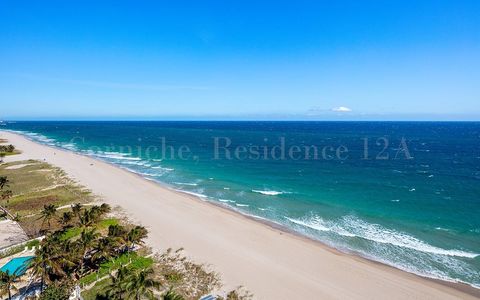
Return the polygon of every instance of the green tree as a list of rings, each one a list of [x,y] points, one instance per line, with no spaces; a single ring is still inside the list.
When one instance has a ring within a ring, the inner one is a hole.
[[[118,244],[115,240],[109,237],[104,237],[100,239],[99,239],[94,250],[95,251],[93,255],[92,256],[92,260],[96,262],[97,266],[98,265],[103,261],[108,260],[115,256],[115,249]]]
[[[89,209],[85,209],[84,208],[83,213],[79,214],[79,222],[80,226],[84,228],[91,227],[96,224],[100,221],[104,214],[106,214],[109,210],[110,209],[108,205],[104,206],[102,203],[102,206],[96,206],[98,205],[93,206]]]
[[[161,284],[153,279],[152,276],[154,273],[153,269],[149,268],[148,269],[144,269],[137,272],[133,273],[129,276],[128,276],[126,284],[127,294],[130,297],[139,300],[143,297],[150,299],[155,299],[154,290],[160,290]]]
[[[69,227],[71,224],[73,220],[74,215],[72,212],[68,211],[66,212],[62,212],[64,213],[60,216],[59,221],[62,225],[64,229]]]
[[[127,291],[126,287],[128,283],[128,275],[130,271],[125,267],[120,267],[115,274],[110,275],[111,280],[111,284],[107,286],[104,290],[105,295],[107,299],[123,299],[126,297]]]
[[[47,204],[49,205],[44,205],[44,209],[41,211],[40,215],[41,215],[38,219],[38,220],[42,219],[41,229],[42,228],[43,229],[45,223],[47,223],[49,231],[51,227],[51,220],[56,216],[57,210],[56,206],[52,204]]]
[[[73,287],[72,283],[67,281],[68,282],[63,282],[61,283],[57,282],[48,286],[41,294],[39,298],[39,300],[68,300],[72,292]]]
[[[80,217],[82,208],[83,208],[82,204],[78,203],[71,205],[71,207],[73,214],[77,217],[78,221],[80,221]]]
[[[122,225],[114,224],[115,225],[110,225],[108,228],[108,236],[114,238],[121,238],[126,240],[127,232],[127,230]]]
[[[91,209],[84,211],[84,215],[88,217],[90,223],[95,224],[99,222],[99,221],[103,216],[111,211],[111,209],[109,205],[104,203],[105,204],[103,204],[99,206],[95,205],[90,208]]]
[[[41,279],[41,291],[43,291],[46,282],[51,282],[55,278],[59,278],[63,277],[67,275],[62,267],[63,254],[59,247],[58,248],[59,240],[55,237],[46,237],[41,243],[37,249],[35,253],[35,257],[30,265],[32,269],[33,273],[36,277]]]
[[[89,230],[85,229],[81,232],[81,235],[77,242],[78,245],[82,255],[81,256],[80,266],[79,273],[80,275],[84,274],[85,268],[86,257],[87,253],[91,251],[97,242],[97,237],[98,239],[99,235],[94,228]]]
[[[12,275],[7,272],[0,271],[0,294],[3,295],[7,294],[8,295],[8,299],[11,300],[12,298],[12,291],[17,291],[17,289],[15,285],[18,281],[18,276],[17,276],[14,271]]]
[[[127,246],[129,251],[134,249],[132,248],[134,248],[136,244],[140,244],[143,243],[143,239],[147,238],[148,232],[148,231],[145,227],[141,226],[136,226],[130,230],[127,235]]]

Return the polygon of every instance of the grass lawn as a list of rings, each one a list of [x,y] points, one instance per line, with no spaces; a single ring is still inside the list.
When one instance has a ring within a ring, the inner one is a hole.
[[[96,280],[103,277],[109,275],[113,271],[120,268],[122,266],[126,266],[133,271],[143,269],[152,266],[154,259],[145,257],[138,255],[135,251],[130,253],[126,253],[110,261],[106,262],[101,265],[99,270],[84,277],[80,279],[80,285],[87,285],[92,283]]]
[[[107,278],[103,280],[96,283],[95,286],[88,290],[83,291],[81,294],[84,300],[95,300],[97,295],[102,293],[103,289],[111,283],[111,279],[109,278]]]
[[[85,203],[95,201],[90,191],[78,185],[66,176],[66,174],[60,169],[43,162],[32,160],[21,161],[6,163],[0,165],[0,176],[7,176],[10,184],[4,189],[9,189],[13,192],[13,196],[7,200],[1,200],[0,204],[6,208],[14,215],[18,214],[20,217],[20,223],[29,234],[34,233],[40,224],[38,218],[37,214],[42,210],[44,205],[53,204],[57,206],[62,206],[75,203]]]
[[[96,226],[97,231],[102,231],[108,229],[109,226],[114,225],[118,225],[119,221],[118,220],[113,218],[108,218],[110,219],[105,219],[100,221]],[[82,230],[82,229],[78,227],[75,227],[68,229],[62,237],[62,240],[66,240],[80,235]]]

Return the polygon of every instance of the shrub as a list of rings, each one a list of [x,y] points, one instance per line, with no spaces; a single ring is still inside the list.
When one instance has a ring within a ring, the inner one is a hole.
[[[39,298],[39,300],[68,300],[73,290],[73,284],[69,282],[64,282],[62,283],[56,283],[48,286],[42,293]]]

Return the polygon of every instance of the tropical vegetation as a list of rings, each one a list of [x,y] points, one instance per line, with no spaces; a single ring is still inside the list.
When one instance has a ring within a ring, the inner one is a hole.
[[[12,292],[17,291],[17,289],[16,285],[18,282],[18,277],[15,273],[11,274],[10,274],[6,272],[0,271],[0,296],[7,295],[9,300],[13,299],[12,298]]]

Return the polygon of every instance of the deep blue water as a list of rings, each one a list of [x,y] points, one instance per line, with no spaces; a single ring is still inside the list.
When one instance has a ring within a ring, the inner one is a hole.
[[[476,122],[128,122],[14,122],[1,127],[11,130],[20,131],[35,140],[100,158],[180,190],[195,194],[209,201],[219,202],[243,213],[270,220],[344,251],[353,252],[421,275],[454,281],[461,281],[480,287],[480,123]]]

